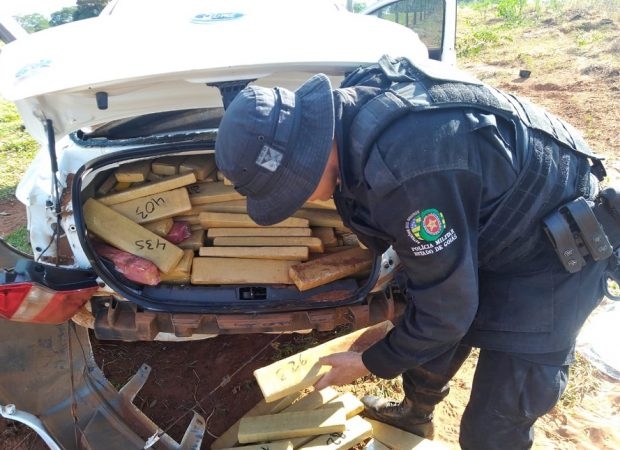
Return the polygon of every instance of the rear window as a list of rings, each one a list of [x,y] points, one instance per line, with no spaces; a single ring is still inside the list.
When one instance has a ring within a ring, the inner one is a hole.
[[[422,41],[427,47],[430,53],[440,52],[442,47],[442,40],[444,25],[444,2],[440,1],[416,0],[402,0],[395,1],[383,6],[379,6],[375,9],[370,8],[365,12],[376,17],[398,23],[411,29],[416,32]]]

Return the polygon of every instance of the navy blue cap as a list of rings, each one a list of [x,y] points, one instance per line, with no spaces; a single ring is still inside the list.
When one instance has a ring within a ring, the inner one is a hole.
[[[334,133],[334,107],[331,83],[326,75],[318,74],[308,80],[294,92],[283,88],[269,88],[250,86],[242,90],[229,105],[220,124],[215,146],[216,166],[234,184],[236,191],[247,197],[248,214],[258,225],[273,225],[289,217],[305,203],[315,190],[323,173],[331,150]]]

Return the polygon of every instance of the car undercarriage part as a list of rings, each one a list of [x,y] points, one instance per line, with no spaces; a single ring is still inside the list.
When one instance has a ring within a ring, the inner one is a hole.
[[[0,320],[0,340],[3,344],[0,348],[0,406],[2,416],[25,423],[39,434],[52,449],[73,450],[85,449],[118,450],[145,448],[176,450],[200,448],[206,425],[204,418],[195,413],[179,444],[155,424],[134,405],[133,400],[148,378],[150,367],[145,365],[118,391],[111,385],[95,362],[87,330],[70,322],[57,325],[36,325]]]
[[[26,425],[38,434],[48,446],[52,450],[62,450],[60,446],[58,446],[52,436],[51,437],[42,421],[35,416],[31,414],[17,409],[14,404],[9,404],[5,406],[0,405],[0,416],[10,420],[18,421]]]

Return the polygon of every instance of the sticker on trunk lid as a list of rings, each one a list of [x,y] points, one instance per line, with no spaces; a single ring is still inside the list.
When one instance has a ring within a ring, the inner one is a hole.
[[[244,13],[234,12],[221,12],[219,13],[203,13],[197,14],[193,17],[192,22],[197,24],[204,23],[209,23],[226,21],[235,20],[243,17]]]
[[[15,77],[17,82],[35,75],[40,72],[44,69],[50,67],[52,63],[52,59],[40,59],[39,61],[29,64],[21,68],[15,73]]]

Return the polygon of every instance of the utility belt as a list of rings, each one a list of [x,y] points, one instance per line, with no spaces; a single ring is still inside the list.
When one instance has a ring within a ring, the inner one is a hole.
[[[550,240],[557,255],[564,268],[571,273],[579,272],[587,263],[586,258],[596,261],[609,259],[604,282],[605,292],[608,297],[614,300],[620,300],[620,295],[611,293],[609,289],[609,279],[615,282],[620,286],[620,194],[614,188],[608,188],[601,191],[593,202],[580,197],[562,206],[556,211],[543,219],[545,232]]]

